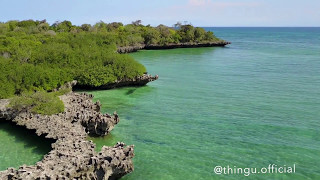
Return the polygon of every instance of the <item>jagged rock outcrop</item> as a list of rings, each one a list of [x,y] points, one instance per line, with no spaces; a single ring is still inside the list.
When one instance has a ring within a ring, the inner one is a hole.
[[[143,86],[150,82],[157,80],[159,77],[158,75],[154,76],[153,76],[149,74],[144,74],[141,76],[139,76],[132,79],[127,79],[117,80],[117,81],[113,83],[109,83],[98,87],[78,86],[74,87],[77,89],[104,89],[104,90],[108,89],[112,89],[121,87],[134,86]]]
[[[136,46],[130,46],[122,47],[118,47],[117,52],[121,54],[134,52],[138,52],[137,51],[145,48],[145,45],[138,45]]]
[[[80,94],[71,92],[66,95],[60,96],[65,105],[65,112],[58,114],[49,116],[41,115],[35,115],[27,111],[17,112],[7,107],[9,100],[0,100],[0,119],[14,121],[17,125],[24,126],[28,129],[35,129],[38,136],[43,135],[47,138],[55,139],[57,141],[52,144],[52,150],[40,161],[33,166],[22,166],[18,169],[10,168],[0,172],[0,180],[23,179],[100,179],[118,179],[127,174],[133,171],[133,166],[132,159],[134,155],[134,146],[127,146],[123,143],[118,143],[113,147],[103,147],[99,153],[95,153],[95,144],[91,141],[86,140],[88,134],[99,136],[107,135],[119,121],[119,117],[115,112],[113,116],[106,114],[100,114],[101,103],[92,103],[93,96],[85,93]]]
[[[117,81],[116,82],[101,86],[99,89],[111,89],[120,87],[133,86],[143,86],[150,82],[157,80],[160,77],[158,76],[159,75],[153,76],[149,74],[144,74],[144,75],[136,77],[132,79],[125,79]]]
[[[150,50],[162,49],[166,49],[183,48],[191,48],[208,47],[223,47],[229,44],[231,44],[231,42],[222,41],[218,41],[218,42],[199,43],[174,43],[166,45],[151,45],[145,46],[144,50],[145,49]]]
[[[65,103],[66,111],[66,115],[68,119],[71,119],[72,123],[79,122],[85,129],[88,134],[92,136],[103,136],[108,134],[120,120],[118,116],[115,112],[112,117],[110,114],[104,114],[100,113],[101,105],[99,101],[93,104],[92,101],[93,96],[85,93],[80,94],[74,93],[72,96],[62,96],[61,99],[65,102],[69,103]],[[78,103],[82,106],[77,106]]]
[[[229,44],[231,44],[231,42],[223,41],[219,41],[215,42],[199,43],[172,43],[164,45],[153,45],[155,44],[145,45],[130,46],[122,47],[118,47],[117,52],[122,54],[125,53],[129,53],[136,52],[139,50],[145,49],[146,50],[154,50],[165,49],[184,48],[189,48],[208,47],[223,47]]]
[[[14,118],[17,114],[18,113],[17,111],[10,108],[7,108],[8,104],[9,106],[10,101],[7,99],[0,99],[0,119],[10,120]]]

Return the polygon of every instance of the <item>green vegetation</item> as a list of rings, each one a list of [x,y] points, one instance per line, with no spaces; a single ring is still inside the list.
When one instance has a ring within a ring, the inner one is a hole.
[[[58,94],[53,92],[52,93],[48,93],[44,91],[37,91],[39,92],[31,93],[24,93],[11,99],[9,106],[13,108],[14,109],[21,111],[22,110],[29,110],[33,113],[40,114],[49,115],[56,114],[60,113],[64,111],[64,106],[63,102],[59,99]]]
[[[61,96],[71,92],[73,90],[70,88],[63,88],[58,91],[56,91],[53,93],[57,96]]]
[[[50,26],[45,20],[41,21],[25,20],[27,21],[9,21],[5,23],[0,23],[0,82],[1,86],[0,91],[0,98],[6,98],[21,94],[28,92],[45,91],[51,91],[69,81],[73,80],[77,80],[79,85],[91,87],[97,87],[123,79],[136,77],[146,72],[146,68],[129,56],[116,53],[117,47],[139,45],[149,45],[153,44],[162,45],[173,43],[198,42],[205,42],[222,41],[215,37],[212,32],[207,32],[201,28],[195,28],[190,25],[185,25],[177,24],[172,28],[162,25],[155,27],[141,25],[141,21],[137,21],[127,25],[120,23],[109,23],[99,22],[94,25],[86,24],[79,26],[75,26],[70,21],[56,22]]]

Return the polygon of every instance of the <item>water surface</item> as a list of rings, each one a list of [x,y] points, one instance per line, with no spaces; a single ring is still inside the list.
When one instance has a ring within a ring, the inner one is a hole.
[[[47,139],[43,137],[38,137],[35,133],[35,131],[29,130],[23,127],[18,126],[11,122],[0,119],[0,171],[5,170],[10,167],[17,168],[25,164],[28,165],[33,165],[42,159],[44,155],[51,151],[51,144],[55,141]]]
[[[103,105],[102,111],[112,113],[115,109],[120,115],[120,122],[108,137],[93,140],[100,146],[104,145],[112,145],[119,141],[135,145],[135,171],[123,179],[127,180],[138,179],[243,179],[245,175],[215,175],[213,171],[215,166],[246,167],[254,167],[261,168],[273,164],[291,166],[296,165],[296,174],[251,175],[248,179],[320,179],[320,132],[319,128],[320,102],[320,28],[208,28],[214,31],[216,35],[232,42],[227,48],[177,49],[173,50],[143,51],[131,55],[146,66],[149,72],[160,76],[159,80],[141,88],[126,88],[115,90],[93,92],[96,100],[100,100]]]
[[[102,111],[112,113],[116,110],[120,116],[120,121],[111,134],[103,138],[95,138],[94,141],[100,149],[104,145],[113,145],[119,141],[135,145],[134,172],[123,179],[127,180],[146,179],[164,180],[177,179],[248,179],[243,175],[214,175],[214,166],[247,167],[263,168],[271,164],[291,166],[296,164],[296,174],[262,174],[250,175],[249,179],[320,179],[320,124],[320,28],[208,28],[214,31],[217,36],[232,42],[227,48],[209,48],[142,51],[131,55],[146,66],[149,72],[160,76],[159,80],[141,88],[127,88],[105,91],[93,91],[96,100],[100,100],[103,105]],[[42,159],[45,154],[51,150],[50,141],[37,137],[33,132],[6,122],[0,122],[0,170],[25,164],[31,165]]]

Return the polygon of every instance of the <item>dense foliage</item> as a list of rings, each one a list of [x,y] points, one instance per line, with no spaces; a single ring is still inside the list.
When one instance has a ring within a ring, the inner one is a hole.
[[[27,21],[9,21],[5,23],[0,23],[0,82],[1,86],[0,91],[0,98],[5,98],[25,92],[45,90],[50,91],[73,79],[78,80],[79,85],[96,87],[119,80],[126,78],[131,78],[141,75],[146,72],[145,67],[129,56],[116,53],[116,48],[122,46],[144,45],[156,44],[161,45],[173,43],[196,42],[203,42],[222,41],[214,36],[212,32],[207,32],[202,28],[195,28],[190,25],[185,25],[177,24],[174,29],[163,25],[155,27],[141,25],[141,21],[137,21],[127,25],[120,23],[109,23],[99,22],[94,25],[86,24],[79,26],[72,25],[71,21],[56,22],[50,26],[45,20],[41,21],[25,20]]]
[[[24,93],[11,99],[9,106],[17,110],[21,110],[25,109],[29,110],[33,113],[40,114],[49,115],[56,114],[60,113],[64,111],[64,105],[57,95],[59,94],[54,92],[48,93],[44,91],[37,91],[39,92],[31,93]]]

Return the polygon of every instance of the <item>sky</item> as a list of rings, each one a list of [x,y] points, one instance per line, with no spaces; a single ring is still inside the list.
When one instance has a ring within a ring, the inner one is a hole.
[[[5,22],[9,20],[29,20],[27,19],[41,20],[45,19],[51,24],[57,21],[69,20],[76,25],[80,25],[86,23],[93,24],[100,21],[108,22],[122,22],[126,24],[136,20],[141,20],[144,25],[150,24],[154,26],[161,24],[171,26],[177,22],[187,22],[196,26],[219,27],[283,27],[311,26],[320,27],[320,0],[14,0],[0,0],[1,9],[0,12],[0,22]]]

